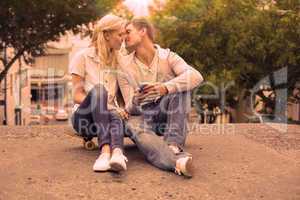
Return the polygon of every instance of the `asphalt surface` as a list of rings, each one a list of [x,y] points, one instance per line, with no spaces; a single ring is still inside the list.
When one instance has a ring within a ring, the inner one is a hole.
[[[265,124],[229,124],[225,126],[190,124],[191,131],[187,141],[186,148],[193,156],[193,162],[195,170],[194,177],[190,179],[186,179],[171,172],[162,171],[150,165],[144,158],[133,143],[127,139],[125,150],[129,161],[127,171],[120,174],[110,172],[102,173],[96,173],[92,172],[92,166],[98,154],[98,150],[90,151],[83,149],[80,139],[66,135],[74,132],[69,126],[65,125],[24,127],[0,127],[0,200],[23,199],[110,199],[179,199],[183,200],[190,199],[220,200],[233,199],[246,200],[250,199],[295,200],[300,200],[300,125],[285,126]]]

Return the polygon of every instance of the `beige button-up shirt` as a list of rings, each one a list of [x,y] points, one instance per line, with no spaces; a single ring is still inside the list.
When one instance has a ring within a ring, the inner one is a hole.
[[[187,91],[191,90],[200,84],[203,80],[202,75],[196,70],[185,62],[180,56],[173,52],[168,49],[161,48],[157,45],[155,45],[156,51],[154,58],[150,66],[146,66],[141,62],[137,59],[134,52],[128,55],[119,55],[119,64],[118,81],[125,103],[127,110],[132,113],[136,112],[136,107],[132,103],[134,92],[135,89],[145,82],[160,82],[164,84],[168,90],[169,94],[173,93]]]
[[[70,74],[75,74],[81,76],[84,80],[84,88],[87,93],[97,84],[101,84],[105,87],[108,92],[108,109],[110,110],[119,108],[116,97],[117,89],[118,91],[117,74],[117,70],[104,65],[96,54],[94,47],[89,47],[77,53],[70,62],[69,69]],[[76,104],[75,107],[79,107]]]

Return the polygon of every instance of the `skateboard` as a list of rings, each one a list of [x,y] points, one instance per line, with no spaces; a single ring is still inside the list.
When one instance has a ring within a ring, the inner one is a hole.
[[[97,147],[94,141],[93,140],[94,137],[96,137],[96,136],[92,137],[86,137],[78,135],[74,133],[67,133],[68,136],[69,134],[69,136],[78,138],[82,139],[82,144],[85,149],[91,151],[97,148]]]

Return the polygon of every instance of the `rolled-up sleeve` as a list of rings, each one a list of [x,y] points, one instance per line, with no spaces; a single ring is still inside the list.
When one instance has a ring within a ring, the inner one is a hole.
[[[168,63],[176,77],[164,83],[170,93],[180,92],[184,91],[188,91],[191,90],[199,85],[203,80],[203,78],[201,74],[195,69],[186,63],[180,56],[173,52],[170,52],[170,53],[167,59],[168,59]]]
[[[69,66],[69,72],[70,74],[74,74],[78,75],[82,77],[84,77],[85,73],[85,58],[83,53],[81,52],[78,53],[72,58],[70,63]]]

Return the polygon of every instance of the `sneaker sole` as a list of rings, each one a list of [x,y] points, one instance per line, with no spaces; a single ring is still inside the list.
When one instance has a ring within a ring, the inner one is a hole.
[[[193,171],[192,158],[190,157],[187,161],[185,167],[185,171],[182,172],[184,176],[189,177],[187,178],[191,178],[193,175]]]
[[[101,170],[95,169],[92,170],[95,172],[106,172],[110,170],[110,168]]]
[[[110,163],[111,168],[109,169],[112,171],[118,172],[127,170],[123,168],[123,166],[116,162],[111,162],[113,163]]]

